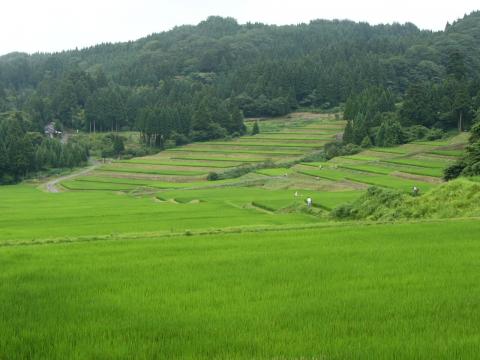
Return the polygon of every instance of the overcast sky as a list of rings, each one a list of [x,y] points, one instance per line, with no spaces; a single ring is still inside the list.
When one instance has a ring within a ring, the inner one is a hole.
[[[474,10],[480,9],[480,0],[433,1],[411,0],[392,1],[386,0],[288,0],[200,0],[14,0],[5,0],[0,2],[0,55],[14,51],[33,52],[50,52],[84,47],[103,42],[114,42],[138,39],[151,33],[170,29],[176,25],[189,24],[196,24],[210,15],[233,16],[241,23],[249,22],[262,22],[272,24],[295,24],[320,18],[325,19],[349,19],[357,21],[366,21],[372,24],[399,22],[412,22],[423,29],[442,30],[447,21],[452,21]]]

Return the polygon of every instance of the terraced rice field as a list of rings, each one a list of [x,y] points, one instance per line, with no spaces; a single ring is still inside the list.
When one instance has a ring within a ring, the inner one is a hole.
[[[255,136],[246,136],[228,141],[214,141],[192,144],[163,151],[153,156],[117,161],[99,167],[89,175],[63,182],[63,186],[70,190],[105,190],[109,189],[129,191],[138,187],[164,188],[168,187],[175,188],[197,187],[228,184],[232,182],[213,182],[207,181],[207,175],[211,172],[221,173],[241,166],[265,163],[275,164],[298,159],[310,152],[321,149],[325,143],[333,141],[338,133],[342,131],[345,122],[322,116],[311,117],[306,118],[298,117],[261,121],[261,133]],[[273,175],[277,170],[257,173],[259,181],[262,175]],[[263,129],[271,131],[263,134]]]
[[[442,169],[457,158],[451,153],[455,138],[438,145],[410,144],[390,149],[373,149],[327,161],[301,162],[302,156],[313,150],[260,150],[247,144],[266,141],[259,136],[219,144],[199,143],[141,158],[104,164],[89,174],[63,180],[63,193],[40,192],[35,183],[0,187],[0,309],[0,359],[130,358],[243,359],[320,359],[371,358],[476,358],[479,352],[478,337],[480,320],[477,300],[480,293],[475,269],[480,251],[478,219],[385,224],[330,222],[329,211],[339,205],[356,200],[370,184],[409,192],[414,184],[424,192],[439,183]],[[262,125],[284,135],[283,142],[293,144],[292,132],[324,128],[341,128],[342,121],[310,118],[263,121]],[[238,178],[206,181],[207,171],[221,172],[268,161],[272,167],[259,169]],[[305,206],[306,197],[314,199],[312,209]],[[288,160],[295,166],[284,167]]]
[[[301,163],[292,168],[293,172],[289,176],[297,174],[307,176],[318,181],[328,180],[334,183],[366,185],[372,185],[395,189],[408,192],[415,186],[425,192],[442,182],[443,169],[450,165],[462,151],[459,147],[458,136],[450,139],[428,143],[424,142],[417,142],[391,148],[372,148],[355,155],[337,157],[327,162]],[[451,146],[458,147],[451,151]]]
[[[372,148],[355,155],[337,157],[327,162],[301,163],[289,168],[281,165],[297,161],[307,154],[322,148],[325,143],[334,141],[346,122],[326,117],[307,116],[260,121],[260,135],[246,136],[229,141],[213,141],[193,144],[164,151],[156,155],[104,164],[91,174],[62,182],[65,188],[71,190],[105,190],[131,192],[140,189],[155,191],[166,189],[185,189],[217,188],[237,186],[254,186],[258,188],[273,189],[319,191],[336,193],[358,191],[373,185],[409,192],[416,185],[423,193],[440,183],[444,168],[453,162],[462,151],[460,137],[432,142],[417,142],[391,148]],[[209,172],[220,173],[244,166],[268,163],[270,168],[262,168],[240,177],[226,180],[206,181]],[[265,210],[277,211],[281,208],[258,198],[250,202]],[[323,209],[329,208],[324,204],[317,204]],[[340,201],[340,197],[333,197]]]

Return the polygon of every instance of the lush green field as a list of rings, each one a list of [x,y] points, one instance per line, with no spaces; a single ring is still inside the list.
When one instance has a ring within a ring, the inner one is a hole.
[[[108,167],[106,166],[101,169],[103,171],[126,173],[148,174],[155,175],[167,175],[190,176],[199,176],[206,175],[205,171],[200,171],[178,170],[162,170],[150,169],[135,167],[137,168],[119,167]]]
[[[289,168],[273,168],[269,169],[265,169],[257,170],[256,172],[260,174],[271,176],[284,176],[293,173],[293,169]]]
[[[451,144],[447,141],[435,140],[437,141],[415,141],[414,144],[422,145],[427,146],[446,146]]]
[[[235,188],[226,188],[191,190],[182,190],[166,191],[158,194],[163,199],[172,199],[184,203],[198,200],[202,202],[213,202],[239,206],[244,207],[249,204],[254,203],[266,205],[266,207],[276,210],[300,205],[304,207],[306,197],[313,198],[314,204],[326,209],[330,209],[341,204],[352,201],[359,197],[362,191],[339,191],[331,192],[296,189],[280,190],[275,190],[251,187],[237,187]]]
[[[400,158],[402,159],[397,159],[381,160],[388,163],[403,165],[410,165],[419,167],[432,168],[438,168],[442,169],[448,166],[448,162],[444,161],[441,161],[433,159],[425,160],[410,158]]]
[[[307,169],[297,170],[298,173],[309,176],[323,178],[331,180],[343,180],[351,173],[347,172],[333,169],[329,167],[323,167],[320,169]]]
[[[235,160],[225,163],[222,158],[223,163],[213,162],[192,162],[184,161],[186,162],[176,161],[166,161],[142,160],[133,159],[131,160],[117,161],[114,163],[129,164],[154,165],[165,165],[170,166],[189,167],[193,167],[216,168],[227,168],[236,166]]]
[[[157,154],[129,160],[114,161],[98,167],[87,176],[74,179],[68,179],[62,182],[64,189],[72,191],[106,190],[130,192],[139,187],[149,187],[153,189],[220,186],[225,183],[235,183],[245,185],[252,185],[251,181],[247,184],[242,179],[230,181],[231,178],[240,178],[248,171],[257,174],[257,180],[263,185],[267,179],[262,181],[261,177],[274,177],[280,174],[278,168],[288,166],[316,149],[321,149],[326,142],[332,140],[343,128],[345,122],[333,119],[327,116],[307,114],[295,114],[294,116],[270,120],[262,121],[262,127],[270,128],[275,136],[261,133],[254,136],[245,136],[226,141],[218,141],[200,142],[162,151]],[[270,187],[302,188],[293,182],[286,184],[274,185]],[[291,135],[282,133],[292,131],[306,132],[307,135]],[[307,133],[311,131],[319,132],[329,134],[314,136]],[[284,169],[281,175],[293,173],[293,169]],[[216,178],[228,179],[228,182],[207,180]],[[301,184],[307,189],[317,188],[308,184]],[[266,165],[275,169],[265,169]]]
[[[182,233],[188,230],[203,230],[259,226],[309,224],[321,221],[318,217],[297,211],[272,213],[264,213],[251,204],[255,202],[271,205],[275,210],[290,206],[298,206],[305,208],[304,202],[306,197],[313,197],[318,205],[327,208],[352,200],[359,196],[360,192],[336,192],[330,193],[306,190],[270,190],[252,187],[219,188],[196,190],[174,190],[159,192],[154,197],[150,194],[137,196],[107,191],[132,190],[141,184],[127,180],[123,183],[113,181],[109,183],[97,178],[92,181],[79,180],[67,182],[67,186],[78,187],[83,190],[95,189],[100,191],[68,192],[54,194],[42,192],[32,186],[8,186],[0,187],[2,217],[0,221],[0,244],[58,239],[70,240],[82,237],[94,239],[98,237],[114,237],[119,234],[135,234],[150,232],[165,234]]]
[[[373,165],[339,165],[340,168],[342,168],[350,170],[359,171],[377,174],[382,174],[387,175],[395,171],[391,168],[382,167]]]
[[[429,168],[414,166],[398,166],[379,163],[372,163],[372,165],[369,164],[365,165],[339,165],[339,167],[351,170],[367,172],[377,174],[382,174],[386,175],[391,174],[395,172],[404,172],[402,173],[421,175],[435,177],[441,177],[443,174],[443,168]]]
[[[415,186],[419,187],[422,191],[427,191],[434,187],[434,185],[421,180],[414,180],[387,175],[392,172],[388,170],[387,174],[383,174],[378,170],[369,170],[372,168],[368,167],[369,171],[365,169],[358,171],[357,170],[346,166],[335,169],[331,167],[323,167],[320,169],[307,169],[297,170],[298,173],[314,177],[337,181],[346,180],[368,185],[385,187],[400,190],[406,192],[411,192],[413,187]]]
[[[480,287],[475,269],[480,252],[480,223],[476,221],[448,222],[432,223],[341,227],[322,227],[302,230],[127,240],[3,247],[0,251],[0,333],[0,359],[128,358],[255,359],[345,359],[349,358],[390,359],[474,359],[480,351],[480,312],[478,306]]]
[[[222,162],[233,163],[231,162],[238,163],[256,163],[265,161],[265,159],[254,158],[238,159],[231,158],[227,157],[222,158],[218,157],[200,156],[176,156],[171,158],[174,160],[193,160],[197,161],[197,164],[203,164],[203,162],[208,161]]]
[[[359,183],[363,183],[368,185],[377,186],[395,189],[400,190],[406,192],[411,192],[414,186],[420,189],[420,191],[424,192],[434,188],[435,184],[424,182],[425,181],[407,179],[393,176],[385,175],[371,175],[367,176],[360,174],[349,174],[344,178],[347,180],[354,181]]]
[[[109,176],[103,176],[100,174],[93,176],[85,176],[77,177],[71,180],[63,181],[61,186],[74,190],[101,190],[108,189],[108,186],[103,184],[128,185],[125,189],[132,190],[143,187],[157,189],[180,189],[201,187],[202,188],[217,187],[236,183],[237,181],[233,179],[218,180],[213,182],[200,181],[184,182],[171,182],[130,177],[126,178],[120,178]]]
[[[379,160],[379,158],[370,156],[366,156],[361,154],[361,155],[343,156],[333,159],[335,163],[338,159],[344,160],[342,159],[345,159],[359,161],[375,161]]]
[[[142,184],[132,184],[115,182],[101,181],[86,179],[88,180],[80,179],[75,179],[73,180],[62,181],[62,186],[67,190],[83,190],[116,191],[127,191],[135,189],[138,186],[146,186]]]
[[[232,150],[224,149],[218,150],[206,148],[200,148],[186,147],[184,148],[177,148],[171,149],[168,151],[184,152],[203,153],[226,154],[246,154],[259,155],[278,156],[282,156],[284,155],[289,156],[293,156],[302,155],[303,153],[299,151],[295,151],[291,150],[287,151],[281,150],[267,150],[269,151],[261,150],[237,150],[239,149]]]
[[[459,157],[463,155],[465,151],[461,150],[434,150],[427,153],[431,154],[448,156]]]
[[[322,148],[326,141],[319,141],[315,144],[295,143],[290,142],[286,143],[279,142],[281,143],[263,142],[243,142],[237,141],[235,142],[212,142],[207,145],[212,146],[217,146],[240,147],[255,147],[286,148],[304,148],[313,149]]]
[[[264,134],[246,138],[250,141],[253,140],[265,140],[272,141],[270,140],[282,141],[286,140],[297,141],[331,141],[333,137],[331,136],[324,136],[320,135],[316,137],[312,137],[312,135],[297,135],[277,133],[277,134],[266,135]]]
[[[62,181],[68,191],[51,195],[29,184],[0,187],[0,309],[0,359],[47,358],[279,358],[363,358],[470,358],[479,352],[478,323],[480,315],[475,302],[479,291],[472,265],[480,253],[478,221],[444,221],[436,223],[399,223],[394,225],[333,223],[329,211],[359,198],[369,184],[410,192],[413,185],[420,187],[422,195],[437,186],[433,182],[400,177],[400,172],[435,177],[451,162],[442,154],[430,154],[436,147],[418,145],[398,147],[389,152],[366,151],[356,155],[335,158],[327,162],[302,163],[289,168],[277,167],[257,170],[234,179],[211,181],[194,178],[210,170],[221,171],[246,164],[257,164],[270,158],[266,151],[246,146],[244,151],[233,146],[210,153],[209,142],[170,150],[151,156],[103,165],[93,172]],[[279,163],[296,157],[286,151],[270,149]],[[435,204],[452,192],[424,195]],[[305,198],[313,198],[313,208],[307,208]],[[309,153],[306,148],[295,156]],[[303,129],[310,123],[300,121]]]
[[[303,162],[320,158],[310,153],[327,140],[309,143],[317,131],[334,135],[343,129],[344,121],[311,116],[260,121],[260,126],[279,135],[246,137],[230,141],[197,143],[140,158],[96,165],[88,172],[64,178],[62,193],[44,193],[46,185],[28,184],[0,187],[0,359],[133,358],[343,359],[348,358],[472,358],[480,351],[478,298],[480,287],[476,282],[475,262],[480,254],[480,226],[477,219],[395,224],[333,222],[339,204],[351,209],[359,204],[366,210],[390,209],[389,217],[375,219],[398,220],[396,208],[402,209],[402,219],[418,219],[478,216],[477,183],[456,181],[440,187],[442,170],[453,161],[450,152],[463,145],[455,138],[430,145],[415,143],[387,149],[369,149],[355,155],[337,157],[327,161]],[[387,209],[381,198],[370,204],[363,194],[370,185],[403,191],[402,201]],[[207,182],[207,171],[239,173],[230,178]],[[409,196],[414,185],[420,188],[420,197]],[[314,199],[312,208],[306,206],[307,197]]]

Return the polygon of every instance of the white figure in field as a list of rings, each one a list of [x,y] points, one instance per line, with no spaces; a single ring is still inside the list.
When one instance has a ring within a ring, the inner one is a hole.
[[[417,186],[413,186],[413,191],[412,189],[413,196],[417,196],[419,192],[419,188]]]
[[[300,196],[299,195],[297,190],[294,195],[296,197]]]
[[[307,205],[307,206],[309,209],[312,205],[312,199],[313,198],[309,197],[306,199]]]

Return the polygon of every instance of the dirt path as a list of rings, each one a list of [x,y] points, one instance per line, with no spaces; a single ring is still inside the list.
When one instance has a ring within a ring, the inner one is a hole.
[[[79,171],[71,174],[50,180],[44,184],[43,184],[42,188],[46,191],[52,193],[56,193],[60,192],[59,187],[58,189],[58,184],[63,181],[72,179],[79,176],[85,175],[91,172],[97,168],[101,164],[99,163],[95,163],[94,165],[90,166]]]

